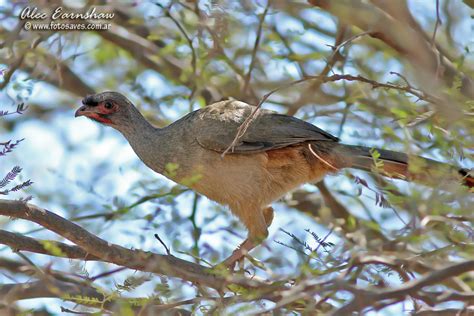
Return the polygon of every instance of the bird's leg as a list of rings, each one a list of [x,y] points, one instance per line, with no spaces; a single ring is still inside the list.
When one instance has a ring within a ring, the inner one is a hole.
[[[268,208],[263,209],[263,213],[267,227],[270,227],[274,218],[274,211],[272,207],[270,206],[266,207]]]
[[[232,254],[221,263],[223,265],[228,268],[232,270],[234,268],[235,264],[239,262],[244,259],[245,255],[251,250],[256,247],[258,243],[252,241],[249,236],[239,247],[234,250]]]
[[[236,263],[243,261],[248,252],[254,248],[264,240],[268,235],[268,228],[271,224],[273,220],[273,207],[267,207],[261,211],[258,215],[253,217],[253,221],[247,225],[249,232],[247,239],[237,248],[233,252],[231,256],[224,260],[221,264],[230,269],[233,269]]]

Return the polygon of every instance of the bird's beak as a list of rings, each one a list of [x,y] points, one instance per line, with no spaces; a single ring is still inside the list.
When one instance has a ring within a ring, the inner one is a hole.
[[[82,105],[75,113],[75,117],[84,116],[88,116],[92,113],[93,113],[86,105]]]
[[[75,117],[84,116],[88,118],[103,124],[112,125],[113,123],[106,113],[105,114],[101,113],[94,109],[98,108],[85,105],[82,105],[75,113]]]

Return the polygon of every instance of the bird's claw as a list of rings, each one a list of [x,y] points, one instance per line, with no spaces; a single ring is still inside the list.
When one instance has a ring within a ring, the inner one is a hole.
[[[247,252],[243,249],[239,248],[235,250],[234,251],[231,256],[230,256],[219,264],[219,266],[222,266],[231,271],[236,271],[234,270],[237,264],[240,270],[243,270],[245,257],[247,256]]]

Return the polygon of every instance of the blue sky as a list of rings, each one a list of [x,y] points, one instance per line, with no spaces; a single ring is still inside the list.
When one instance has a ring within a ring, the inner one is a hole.
[[[34,181],[33,202],[66,217],[78,207],[90,207],[91,213],[103,210],[103,205],[112,204],[116,198],[125,203],[131,203],[148,190],[162,186],[172,188],[173,183],[147,169],[138,159],[121,135],[112,129],[100,126],[84,118],[74,118],[74,111],[80,104],[80,98],[72,98],[43,83],[33,81],[33,90],[27,101],[54,109],[48,119],[20,116],[6,118],[17,121],[14,131],[8,132],[0,122],[0,142],[10,139],[25,138],[17,150],[0,160],[0,176],[16,165],[23,167],[22,178]],[[138,208],[124,220],[111,225],[100,221],[88,224],[88,228],[110,241],[124,246],[141,248],[162,253],[161,247],[152,236],[157,231],[169,245],[181,240],[181,251],[190,246],[191,240],[187,234],[190,223],[185,221],[178,224],[186,227],[182,234],[175,232],[180,229],[172,224],[178,213],[183,217],[190,214],[193,194],[185,193],[177,198],[174,205],[158,205],[149,203]],[[232,218],[220,216],[215,220],[210,220],[222,210],[216,204],[200,198],[198,224],[206,229],[201,241],[217,247],[225,247],[228,254],[242,239],[222,230],[228,226]],[[270,229],[270,237],[266,242],[273,247],[283,247],[274,244],[273,239],[288,241],[288,237],[280,231],[281,227],[298,235],[305,236],[304,229],[309,228],[321,236],[327,235],[327,227],[317,224],[310,218],[286,207],[280,203],[276,203],[276,218]],[[103,69],[89,70],[90,61],[87,54],[96,48],[98,37],[82,36],[81,45],[64,51],[64,55],[82,52],[87,53],[72,62],[72,66],[90,86],[104,86],[104,80],[108,75]],[[157,98],[176,92],[181,92],[184,88],[173,86],[155,71],[145,71],[136,79],[147,92]],[[434,15],[426,13],[435,11],[434,1],[409,1],[413,13],[424,26],[432,25]],[[357,126],[349,122],[340,138],[347,143],[371,145],[382,145],[373,139],[365,139],[353,134],[359,131]],[[135,228],[144,229],[146,225],[140,215],[146,214],[156,207],[162,208],[164,213],[154,230],[130,234]],[[185,99],[175,100],[172,106],[163,106],[159,109],[171,120],[178,118],[188,110],[189,104]],[[383,222],[384,228],[397,229],[405,226],[391,211],[373,206],[372,210],[378,219],[387,216],[393,220]],[[469,18],[465,19],[453,35],[460,46],[472,45],[472,37],[465,36],[472,31]],[[328,186],[352,193],[356,192],[356,185],[342,176],[327,177]],[[17,232],[27,232],[36,226],[24,221],[9,221],[5,218],[0,218],[2,228]],[[270,61],[272,71],[269,75],[281,75],[282,70],[293,76],[299,75],[294,66],[283,61]],[[7,96],[14,96],[15,92],[10,85],[0,93],[0,110],[13,110],[15,105]],[[318,126],[335,134],[338,129],[333,118],[322,117],[313,120]],[[292,19],[281,18],[281,29],[296,32],[305,32],[301,24]],[[319,46],[331,44],[331,39],[306,31],[304,39]],[[315,10],[308,10],[306,14],[313,15],[322,26],[335,27],[332,19]],[[128,271],[112,276],[113,281],[118,284],[133,272]],[[88,263],[84,266],[93,274],[101,270],[102,264]],[[135,291],[133,295],[146,295],[152,289],[150,284]],[[364,218],[365,212],[355,204],[351,204],[351,212]],[[117,83],[113,89],[126,92],[131,90],[127,83]],[[42,231],[31,236],[42,238],[57,238],[53,234]],[[0,255],[19,259],[11,251],[0,247]],[[46,264],[49,260],[46,256],[31,255],[38,263]],[[264,246],[252,253],[257,257],[266,258]],[[21,84],[25,74],[16,73],[12,81]],[[374,200],[373,194],[365,189],[362,200]],[[386,72],[399,70],[401,65],[388,63],[390,67]],[[299,263],[297,257],[287,256],[293,267]],[[54,263],[59,267],[70,264],[65,259]],[[138,8],[143,12],[156,7],[144,5]],[[337,244],[338,238],[334,233],[328,240]],[[49,300],[40,300],[33,304],[48,304]],[[140,103],[135,94],[129,94],[133,101]],[[8,2],[0,0],[0,7],[8,6]],[[316,70],[325,61],[319,61],[314,66]],[[17,198],[26,194],[21,192],[10,197]],[[7,278],[0,276],[0,282],[10,282]],[[269,102],[266,107],[280,110]],[[305,189],[316,192],[315,188],[309,185]],[[380,63],[381,70],[387,67],[387,63]],[[240,235],[245,237],[245,230],[239,230]],[[315,245],[315,241],[307,238],[308,243]],[[349,74],[356,69],[347,68]],[[172,234],[168,233],[171,228],[176,231]],[[0,68],[8,67],[0,62]],[[300,111],[299,116],[307,114]],[[400,307],[393,307],[398,312]],[[468,167],[471,162],[465,161]],[[208,233],[217,230],[216,234]]]

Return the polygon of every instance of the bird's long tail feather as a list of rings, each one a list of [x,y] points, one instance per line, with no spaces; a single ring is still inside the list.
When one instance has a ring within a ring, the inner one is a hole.
[[[424,183],[431,182],[435,179],[443,178],[447,181],[459,180],[470,188],[474,188],[474,177],[465,169],[460,169],[447,163],[443,163],[430,159],[417,156],[410,156],[404,153],[381,149],[375,149],[362,146],[357,146],[340,144],[338,151],[342,151],[348,158],[347,163],[349,167],[371,172],[378,172],[388,177],[402,179]]]

